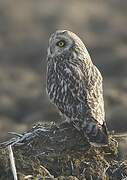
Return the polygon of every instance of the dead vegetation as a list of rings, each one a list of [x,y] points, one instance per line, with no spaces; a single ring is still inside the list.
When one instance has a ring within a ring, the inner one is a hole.
[[[43,179],[47,180],[51,179],[58,180],[72,180],[70,179],[77,180],[75,179],[84,180],[123,180],[127,175],[127,162],[118,160],[119,156],[119,150],[118,146],[117,141],[110,136],[108,146],[101,147],[97,147],[90,144],[88,140],[84,135],[83,131],[78,131],[73,125],[72,123],[63,123],[59,125],[59,126],[55,124],[45,125],[44,124],[35,126],[29,131],[23,134],[12,134],[16,136],[10,140],[1,144],[0,157],[0,180],[9,180],[13,179],[12,170],[10,164],[8,146],[11,145],[14,155],[17,172],[18,178],[19,180],[32,179]]]

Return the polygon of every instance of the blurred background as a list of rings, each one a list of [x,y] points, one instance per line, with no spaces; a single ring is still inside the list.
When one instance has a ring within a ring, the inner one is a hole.
[[[50,34],[54,32],[57,29],[67,29],[72,31],[79,35],[87,46],[93,61],[97,66],[101,72],[104,78],[104,93],[106,114],[106,118],[109,130],[115,130],[115,132],[127,132],[127,1],[125,0],[76,0],[66,0],[62,1],[58,0],[24,0],[20,1],[14,0],[0,0],[0,141],[5,140],[8,131],[24,132],[34,124],[43,121],[57,121],[60,117],[54,106],[49,101],[45,91],[46,81],[46,51]]]

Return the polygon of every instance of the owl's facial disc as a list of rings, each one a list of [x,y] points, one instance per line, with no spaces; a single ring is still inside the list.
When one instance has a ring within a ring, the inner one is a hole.
[[[57,32],[51,35],[49,42],[48,55],[52,57],[60,55],[64,53],[65,52],[69,51],[69,50],[72,46],[73,42],[71,38],[68,36],[66,31],[57,31]]]

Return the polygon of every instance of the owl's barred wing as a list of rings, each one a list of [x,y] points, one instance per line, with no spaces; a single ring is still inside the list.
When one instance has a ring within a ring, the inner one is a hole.
[[[104,118],[103,92],[101,92],[102,90],[102,79],[98,73],[99,71],[95,69],[94,71],[93,69],[93,74],[95,70],[99,77],[95,79],[97,80],[95,81],[91,81],[93,80],[92,78],[90,83],[86,83],[89,84],[89,87],[87,87],[85,81],[84,83],[84,78],[82,73],[80,69],[77,68],[79,67],[73,67],[70,65],[62,65],[64,66],[59,66],[57,70],[61,78],[59,79],[65,80],[63,81],[67,83],[66,84],[74,97],[78,98],[81,101],[79,102],[84,102],[85,110],[88,111],[88,116],[87,120],[83,121],[82,127],[87,135],[90,141],[91,142],[105,144],[107,144],[108,140],[107,131],[105,122],[103,118]]]
[[[91,78],[89,78],[89,83],[88,80],[86,81],[83,73],[80,68],[71,64],[67,64],[63,63],[59,65],[57,65],[57,72],[61,77],[62,81],[63,79],[64,81],[74,97],[78,99],[79,99],[79,101],[84,103],[90,114],[99,124],[103,125],[103,124],[105,120],[104,104],[103,97],[102,82],[102,78],[100,73],[97,68],[93,65],[92,69],[91,70],[91,75],[90,73]]]
[[[91,75],[89,85],[89,97],[87,97],[88,103],[91,108],[92,117],[97,121],[97,125],[95,122],[96,121],[91,121],[91,123],[89,123],[89,127],[90,125],[93,129],[96,133],[95,137],[93,134],[95,133],[90,133],[89,139],[90,137],[91,142],[95,142],[103,144],[107,144],[108,142],[108,137],[107,128],[105,120],[104,99],[103,101],[103,80],[100,72],[97,68],[97,67],[93,65],[91,68]],[[96,128],[93,128],[94,127]]]
[[[93,64],[91,71],[91,76],[89,86],[89,93],[88,102],[91,108],[92,113],[94,118],[95,118],[102,126],[105,121],[105,115],[104,106],[103,93],[103,89],[102,78],[101,74],[97,68]]]

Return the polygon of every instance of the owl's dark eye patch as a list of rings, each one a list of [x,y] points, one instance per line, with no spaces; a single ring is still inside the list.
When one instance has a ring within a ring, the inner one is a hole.
[[[56,45],[60,47],[64,47],[66,44],[67,43],[63,40],[61,40],[57,42]]]

